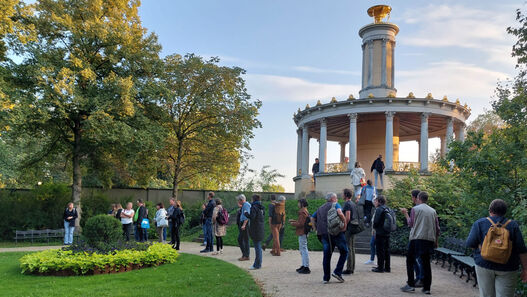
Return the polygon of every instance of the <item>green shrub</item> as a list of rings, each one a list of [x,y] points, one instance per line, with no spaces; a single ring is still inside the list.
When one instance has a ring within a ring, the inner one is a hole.
[[[119,250],[111,254],[85,253],[75,253],[71,251],[53,249],[40,252],[27,254],[20,259],[20,267],[23,273],[39,273],[43,274],[56,272],[66,270],[70,270],[77,274],[86,274],[97,268],[102,269],[107,265],[112,269],[118,269],[126,266],[130,264],[136,264],[142,266],[158,265],[166,263],[174,263],[179,255],[177,251],[173,249],[167,244],[156,243],[148,247],[147,251],[131,250]]]
[[[82,197],[82,213],[80,225],[84,227],[87,220],[96,215],[102,214],[106,214],[110,208],[111,203],[108,197],[104,194],[95,192],[95,195],[85,196]]]
[[[83,236],[85,237],[88,244],[95,247],[99,247],[102,245],[108,245],[115,244],[118,240],[122,238],[122,228],[120,222],[112,216],[104,215],[97,215],[88,219],[83,230]]]

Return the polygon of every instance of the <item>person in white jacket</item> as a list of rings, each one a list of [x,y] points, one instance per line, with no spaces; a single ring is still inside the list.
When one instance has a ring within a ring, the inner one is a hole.
[[[362,167],[361,169],[361,165],[359,162],[355,162],[355,165],[350,174],[351,178],[352,184],[354,188],[355,197],[356,197],[361,194],[360,193],[362,188],[361,181],[362,180],[364,180],[365,176],[365,172]]]
[[[158,234],[159,238],[159,242],[165,243],[165,241],[163,235],[163,231],[167,226],[168,228],[167,212],[164,207],[163,203],[159,203],[156,205],[157,211],[155,216],[156,226],[156,230]]]

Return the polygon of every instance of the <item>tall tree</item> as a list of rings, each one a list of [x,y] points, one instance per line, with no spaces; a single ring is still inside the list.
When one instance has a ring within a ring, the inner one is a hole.
[[[224,67],[218,65],[219,59],[215,58],[208,60],[190,54],[183,57],[179,55],[172,55],[165,58],[163,71],[158,80],[152,83],[152,99],[146,108],[154,119],[166,130],[163,149],[159,151],[159,157],[171,174],[173,194],[177,199],[178,188],[182,185],[187,185],[206,176],[208,180],[226,184],[238,174],[240,153],[244,149],[249,149],[249,141],[253,136],[253,129],[261,126],[257,118],[260,101],[251,99],[246,90],[243,78],[244,70],[237,67]]]
[[[24,60],[15,67],[17,83],[23,94],[19,99],[20,104],[13,108],[18,116],[11,133],[14,138],[28,136],[42,143],[40,149],[25,162],[26,166],[33,166],[41,161],[54,156],[67,156],[71,160],[72,176],[72,198],[80,209],[83,169],[86,164],[95,164],[104,167],[108,159],[120,155],[111,149],[121,144],[133,142],[137,127],[131,126],[129,121],[136,111],[138,94],[137,89],[155,69],[160,48],[155,35],[147,33],[141,24],[138,12],[139,0],[39,0],[35,5],[35,14],[28,23],[36,29],[36,40],[18,45],[16,53]]]

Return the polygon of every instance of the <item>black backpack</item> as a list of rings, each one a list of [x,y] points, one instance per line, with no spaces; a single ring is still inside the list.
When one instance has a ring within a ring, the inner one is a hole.
[[[310,233],[313,229],[311,223],[311,217],[308,213],[308,216],[305,221],[304,224],[304,234],[306,234],[306,235]]]

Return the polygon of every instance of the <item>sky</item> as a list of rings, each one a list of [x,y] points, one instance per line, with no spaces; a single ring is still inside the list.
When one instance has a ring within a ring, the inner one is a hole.
[[[447,95],[451,102],[458,98],[472,108],[471,120],[486,109],[490,109],[497,83],[514,77],[516,60],[510,56],[515,39],[506,33],[506,27],[519,25],[515,20],[517,8],[526,9],[522,1],[463,1],[391,1],[377,2],[361,0],[304,1],[290,0],[286,1],[206,0],[187,1],[175,0],[144,0],[139,10],[144,27],[158,35],[163,55],[193,53],[205,57],[219,57],[222,65],[243,67],[246,71],[245,78],[249,95],[263,102],[259,117],[263,127],[256,130],[250,146],[253,157],[249,162],[249,167],[258,170],[266,164],[285,176],[277,181],[289,192],[294,192],[293,176],[296,170],[297,127],[292,119],[293,113],[309,104],[313,106],[317,101],[328,102],[333,97],[343,101],[352,93],[357,99],[360,88],[361,60],[361,40],[358,34],[359,29],[373,20],[365,13],[369,7],[378,4],[390,5],[392,9],[389,21],[399,26],[400,31],[396,38],[395,59],[395,85],[398,97],[405,97],[410,91],[420,98],[431,92],[436,99]],[[417,143],[401,143],[400,161],[417,161]],[[339,162],[339,144],[328,142],[328,163]],[[310,143],[310,164],[318,153],[318,142],[312,139]],[[430,154],[440,146],[437,138],[429,142]]]

